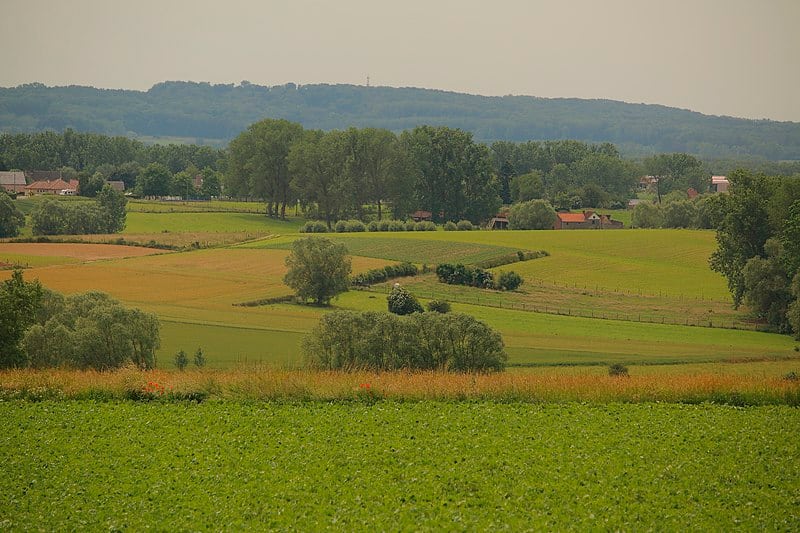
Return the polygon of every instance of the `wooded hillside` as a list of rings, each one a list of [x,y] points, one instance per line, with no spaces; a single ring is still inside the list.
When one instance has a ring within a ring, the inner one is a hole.
[[[222,145],[257,120],[267,117],[282,118],[301,123],[305,128],[342,129],[350,126],[386,128],[397,132],[421,125],[445,125],[471,131],[477,141],[570,139],[615,143],[625,155],[642,155],[658,152],[686,152],[706,158],[763,158],[777,160],[800,158],[800,123],[710,116],[658,105],[631,104],[606,100],[553,99],[524,96],[487,97],[424,89],[335,85],[287,85],[267,87],[247,83],[223,85],[188,82],[163,82],[146,91],[109,90],[86,87],[48,87],[41,84],[28,84],[14,88],[0,88],[0,132],[61,131],[68,127],[76,130],[136,137],[183,138],[189,141]]]

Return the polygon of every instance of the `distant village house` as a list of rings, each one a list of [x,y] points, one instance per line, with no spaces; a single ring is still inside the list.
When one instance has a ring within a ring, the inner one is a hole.
[[[2,171],[0,174],[0,187],[8,193],[17,194],[24,194],[27,183],[24,173],[19,171]]]
[[[612,220],[611,215],[603,214],[599,214],[591,210],[586,210],[581,213],[557,213],[557,218],[553,229],[621,229],[625,226],[621,221]]]
[[[722,193],[727,192],[730,184],[726,176],[712,176],[711,192]]]

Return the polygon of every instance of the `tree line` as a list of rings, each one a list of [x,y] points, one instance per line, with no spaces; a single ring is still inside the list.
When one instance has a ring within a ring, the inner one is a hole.
[[[729,176],[731,183],[730,194],[720,198],[723,203],[716,237],[718,246],[711,259],[711,268],[725,275],[735,306],[746,303],[756,315],[776,331],[794,334],[800,340],[800,174],[792,177],[772,176],[737,170]]]
[[[186,82],[160,82],[146,92],[126,90],[109,91],[87,87],[47,87],[39,82],[11,88],[0,88],[0,122],[5,131],[22,132],[71,129],[115,135],[178,137],[224,144],[269,109],[272,116],[303,124],[305,128],[329,130],[355,127],[385,127],[397,133],[424,124],[448,124],[472,133],[475,139],[485,142],[539,140],[573,138],[587,142],[600,141],[616,143],[627,155],[641,156],[659,152],[688,152],[698,156],[719,158],[748,156],[773,160],[796,159],[800,149],[800,125],[796,123],[719,117],[656,105],[630,104],[605,100],[555,99],[520,96],[489,97],[415,88],[368,87],[349,85],[285,85],[266,87],[242,81],[239,85]]]
[[[0,368],[13,368],[30,367],[37,368],[60,367],[106,370],[132,364],[142,368],[154,368],[156,364],[155,353],[160,344],[159,323],[155,315],[126,307],[104,293],[94,292],[65,296],[45,288],[37,281],[25,282],[21,270],[15,270],[10,279],[0,283]]]

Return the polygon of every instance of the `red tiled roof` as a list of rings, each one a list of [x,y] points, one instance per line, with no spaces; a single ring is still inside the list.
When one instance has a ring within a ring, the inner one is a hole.
[[[38,181],[31,184],[25,187],[26,189],[33,190],[56,190],[58,191],[66,189],[71,189],[70,184],[60,179],[52,181]]]
[[[586,221],[585,217],[583,213],[558,213],[558,217],[562,223],[566,222],[567,223],[581,223]]]

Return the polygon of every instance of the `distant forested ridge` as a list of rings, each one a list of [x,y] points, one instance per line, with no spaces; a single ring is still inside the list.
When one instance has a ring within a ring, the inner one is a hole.
[[[0,132],[23,132],[76,130],[133,137],[182,138],[191,142],[224,144],[254,122],[266,117],[287,119],[308,128],[330,130],[353,126],[384,128],[397,132],[423,125],[444,125],[472,132],[477,142],[564,139],[615,143],[625,155],[644,155],[661,152],[685,152],[705,158],[762,158],[772,160],[800,160],[800,123],[720,117],[657,105],[633,104],[607,100],[555,99],[524,96],[488,97],[425,89],[322,84],[299,86],[294,84],[266,87],[248,83],[221,85],[190,82],[162,82],[145,92],[129,90],[110,90],[76,86],[50,87],[37,83],[0,89]]]

